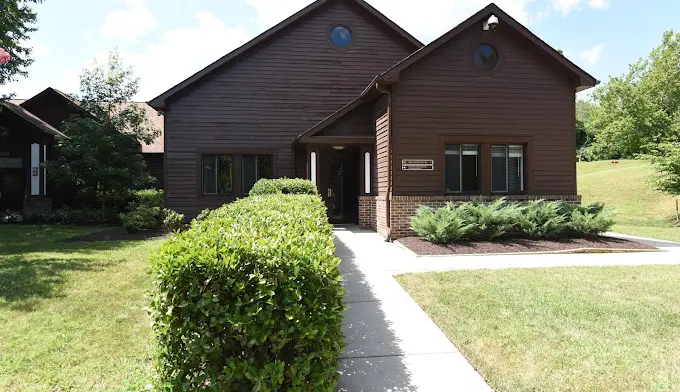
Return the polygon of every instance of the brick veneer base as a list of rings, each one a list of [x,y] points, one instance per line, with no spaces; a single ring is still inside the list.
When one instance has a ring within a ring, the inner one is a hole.
[[[31,197],[24,200],[23,210],[24,212],[40,214],[46,214],[51,212],[52,208],[52,199],[44,197]]]
[[[371,196],[359,196],[359,226],[362,228],[369,229],[377,231],[376,218],[376,201],[375,197]]]
[[[451,202],[463,202],[475,200],[489,202],[504,196],[392,196],[390,204],[390,219],[391,223],[389,231],[387,225],[387,210],[385,197],[367,196],[361,196],[359,200],[360,212],[360,226],[375,230],[381,235],[386,238],[396,239],[411,236],[415,234],[410,228],[410,222],[419,207],[423,205],[435,208],[442,207]],[[581,196],[577,195],[512,195],[504,197],[509,201],[552,200],[560,200],[572,204],[581,204]]]

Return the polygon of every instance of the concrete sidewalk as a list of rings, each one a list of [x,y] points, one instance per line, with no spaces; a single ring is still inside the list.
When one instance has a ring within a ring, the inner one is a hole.
[[[388,262],[410,256],[406,252],[392,244],[385,243],[377,234],[353,229],[337,229],[336,234],[337,255],[342,259],[341,269],[343,273],[348,309],[345,313],[343,328],[347,345],[341,361],[340,370],[342,374],[338,390],[350,392],[374,391],[411,392],[480,391],[491,392],[490,388],[457,349],[393,278],[389,271],[372,268],[377,257]]]
[[[611,235],[638,240],[659,247],[666,251],[643,253],[556,254],[475,256],[419,257],[395,244],[386,242],[374,232],[348,226],[335,229],[337,254],[342,260],[341,266],[348,308],[343,324],[347,346],[340,365],[341,377],[338,391],[355,392],[374,391],[409,392],[415,391],[438,392],[492,391],[491,389],[457,349],[392,277],[397,274],[417,272],[477,269],[538,268],[575,266],[602,266],[680,264],[680,244],[613,234]]]

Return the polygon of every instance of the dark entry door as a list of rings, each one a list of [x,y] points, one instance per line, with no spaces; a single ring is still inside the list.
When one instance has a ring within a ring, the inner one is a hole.
[[[327,207],[328,216],[331,223],[357,223],[358,219],[359,173],[359,148],[347,147],[342,149],[330,149],[321,153],[320,161],[321,167],[320,192]]]
[[[21,210],[23,206],[24,186],[24,174],[22,169],[0,169],[0,211],[13,210]]]
[[[322,190],[324,200],[326,204],[330,223],[342,223],[344,215],[344,185],[344,163],[342,151],[335,150],[331,150],[327,153],[326,168],[324,171],[325,177],[325,186]]]

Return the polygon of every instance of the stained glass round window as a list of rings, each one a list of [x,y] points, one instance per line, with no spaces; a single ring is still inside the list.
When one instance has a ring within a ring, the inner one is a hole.
[[[351,43],[352,39],[352,35],[350,31],[347,27],[343,26],[338,26],[332,29],[330,37],[333,44],[338,47],[346,47]]]
[[[475,50],[473,54],[473,58],[474,66],[479,69],[487,71],[494,69],[497,65],[499,60],[497,51],[494,47],[488,44],[480,44]]]

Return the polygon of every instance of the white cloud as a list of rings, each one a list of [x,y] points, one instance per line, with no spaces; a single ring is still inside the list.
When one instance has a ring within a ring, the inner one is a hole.
[[[32,53],[35,58],[40,58],[49,56],[51,53],[51,48],[45,44],[40,41],[34,40],[35,41],[31,41],[32,49]]]
[[[119,39],[129,42],[135,43],[142,37],[154,29],[157,24],[154,15],[148,10],[145,0],[118,0],[124,4],[125,8],[116,9],[107,14],[100,28],[100,33],[104,38]]]
[[[488,5],[489,0],[472,0],[462,1],[440,0],[367,0],[371,5],[413,35],[426,42],[430,41],[443,34],[481,9]],[[257,24],[262,28],[268,28],[283,20],[311,3],[311,0],[247,0],[248,4],[254,8],[257,14]],[[535,0],[497,0],[496,4],[521,23],[527,23],[531,20],[531,16],[525,7]]]
[[[554,0],[554,6],[557,10],[561,11],[564,16],[575,10],[579,9],[583,4],[591,8],[601,10],[609,8],[609,0]]]
[[[227,26],[219,19],[209,12],[199,11],[194,16],[196,26],[176,29],[165,32],[159,41],[148,44],[143,52],[137,52],[121,49],[120,53],[124,64],[133,66],[136,75],[140,78],[140,89],[137,99],[148,100],[160,94],[221,57],[247,42],[252,36],[243,25],[233,26]]]
[[[591,48],[580,53],[580,57],[586,60],[589,65],[595,65],[599,60],[601,56],[603,50],[606,44],[597,44]]]

